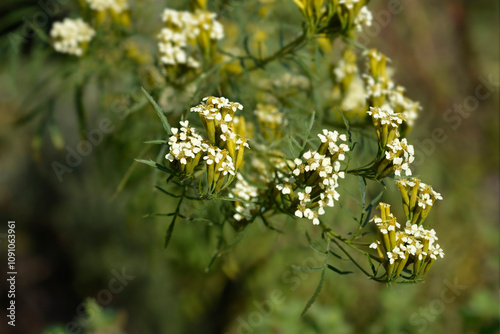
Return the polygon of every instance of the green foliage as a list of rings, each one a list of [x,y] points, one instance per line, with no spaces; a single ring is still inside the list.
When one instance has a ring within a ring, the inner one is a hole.
[[[76,166],[70,166],[57,187],[65,201],[49,215],[68,222],[55,226],[79,275],[75,286],[102,286],[103,281],[91,282],[91,277],[100,277],[124,257],[141,278],[115,303],[132,300],[126,308],[133,332],[181,332],[201,332],[209,322],[213,333],[238,330],[237,313],[251,318],[253,301],[278,288],[288,300],[269,311],[254,332],[277,333],[359,332],[364,330],[350,324],[358,322],[373,332],[414,331],[400,305],[415,297],[424,308],[433,295],[416,294],[425,276],[429,289],[439,290],[440,277],[451,268],[468,267],[448,257],[442,263],[439,248],[428,248],[420,261],[417,253],[396,252],[394,264],[388,253],[403,244],[384,237],[384,226],[377,224],[374,217],[390,223],[398,233],[414,236],[405,230],[406,220],[427,233],[434,227],[439,234],[451,229],[450,221],[477,215],[464,211],[455,193],[445,205],[437,202],[440,196],[429,186],[418,188],[402,178],[412,162],[409,146],[425,136],[421,126],[409,121],[421,108],[407,96],[419,96],[419,87],[403,92],[386,63],[385,56],[357,41],[365,0],[351,6],[337,1],[296,0],[255,2],[193,1],[189,10],[193,18],[197,10],[214,12],[226,35],[221,39],[198,35],[179,47],[199,66],[178,59],[166,62],[167,52],[157,45],[162,27],[182,32],[173,22],[159,22],[164,3],[136,1],[122,14],[92,11],[84,0],[65,10],[73,17],[81,16],[96,33],[79,56],[55,52],[56,38],[45,28],[29,22],[35,34],[29,48],[5,60],[12,72],[19,72],[22,101],[13,121],[19,133],[27,132],[38,166],[48,166],[48,178],[54,175],[51,162],[64,162],[69,148],[75,151],[104,120],[110,120],[113,130],[104,134]],[[201,143],[223,153],[235,168],[210,170],[207,146],[184,164],[176,149],[183,127],[199,135]],[[124,315],[87,300],[86,310],[96,309],[90,320],[76,319],[86,333],[124,329]],[[212,99],[223,96],[245,107],[235,114],[219,107],[223,121],[211,127],[210,118],[189,111],[197,105],[214,106]],[[445,158],[432,156],[419,166],[419,175],[445,189],[450,177],[439,166]],[[493,322],[499,320],[483,308],[495,304],[482,293],[475,294],[463,317],[475,325],[484,314]],[[300,165],[311,167],[313,154],[320,152],[334,169],[325,177],[313,171],[300,171]],[[372,115],[388,108],[404,121],[396,126],[381,123]],[[323,130],[346,137],[337,141],[323,140]],[[234,146],[238,140],[250,144],[240,157]],[[337,177],[330,196],[322,185]],[[312,253],[322,258],[314,263],[301,261]],[[329,151],[329,144],[346,145],[342,152]],[[416,201],[427,196],[432,203],[425,209]],[[235,141],[221,139],[226,125]],[[170,7],[187,11],[187,3],[177,2]],[[445,235],[441,242],[446,249],[454,249]],[[65,330],[61,325],[45,332],[54,334]],[[451,207],[461,207],[462,218],[453,214]],[[13,10],[6,22],[23,15]],[[91,289],[82,289],[77,296],[92,295]],[[228,322],[216,325],[214,313]],[[215,29],[215,21],[207,19],[209,29]],[[370,90],[379,85],[384,88],[377,94]],[[180,305],[167,313],[166,305]],[[366,302],[370,310],[357,310]],[[383,311],[372,312],[381,302]],[[461,174],[467,185],[475,184]],[[355,312],[361,319],[349,319]],[[456,306],[446,304],[446,312]]]

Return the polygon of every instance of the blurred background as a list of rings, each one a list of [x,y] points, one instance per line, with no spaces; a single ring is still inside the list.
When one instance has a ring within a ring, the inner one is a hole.
[[[290,271],[290,265],[309,266],[320,261],[309,247],[303,231],[315,234],[313,227],[284,220],[275,223],[287,233],[279,234],[257,224],[235,249],[217,259],[208,272],[204,271],[216,246],[216,231],[199,227],[196,222],[179,223],[168,250],[163,249],[163,240],[169,219],[142,218],[149,212],[168,212],[166,199],[152,189],[157,177],[149,167],[132,164],[135,158],[159,153],[141,143],[162,129],[153,111],[142,106],[123,119],[105,105],[133,97],[141,86],[132,79],[133,63],[114,64],[116,53],[153,48],[138,35],[133,48],[111,46],[99,59],[61,67],[68,59],[56,53],[28,27],[27,20],[40,20],[40,29],[48,33],[53,22],[79,12],[77,2],[59,1],[53,15],[37,16],[48,2],[7,0],[0,5],[1,58],[0,67],[0,238],[1,268],[6,268],[6,220],[16,220],[16,251],[18,271],[16,290],[17,322],[15,329],[7,325],[5,307],[0,308],[0,333],[15,333],[215,333],[498,333],[500,320],[499,281],[499,96],[500,68],[499,3],[495,1],[372,1],[369,6],[374,16],[373,26],[360,36],[360,43],[377,48],[391,59],[396,81],[406,87],[408,96],[424,106],[410,139],[416,148],[416,169],[421,178],[442,194],[445,200],[436,205],[428,219],[439,236],[439,242],[447,255],[427,274],[425,283],[386,286],[357,275],[342,276],[328,273],[317,301],[303,318],[299,316],[320,279],[319,272],[301,273]],[[85,73],[101,70],[105,66],[109,80],[91,79],[83,95],[89,111],[87,131],[101,129],[104,117],[110,121],[100,141],[77,166],[56,177],[54,162],[65,162],[68,146],[75,148],[79,142],[73,95],[85,80]],[[265,24],[289,14],[301,20],[292,1],[252,1],[238,7],[239,2],[219,1],[221,22],[257,17]],[[136,1],[147,5],[134,24],[154,35],[162,8],[188,9],[184,2]],[[88,322],[82,320],[85,298],[95,298],[98,304],[85,304],[92,316]],[[6,270],[1,269],[2,305],[6,305]],[[343,213],[334,210],[333,218],[343,221]],[[175,90],[168,95],[190,101]],[[339,263],[344,270],[357,270],[352,265]],[[89,322],[102,329],[93,331],[88,329]],[[383,198],[399,202],[397,195]],[[154,76],[147,70],[141,77]]]

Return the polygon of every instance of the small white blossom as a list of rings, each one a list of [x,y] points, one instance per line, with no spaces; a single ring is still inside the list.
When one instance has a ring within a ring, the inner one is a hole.
[[[55,22],[50,32],[50,36],[54,39],[53,45],[55,50],[59,52],[80,56],[83,54],[83,44],[90,42],[95,34],[95,31],[86,23],[81,19],[71,19],[67,18],[60,22]]]
[[[86,0],[92,10],[99,11],[111,10],[118,14],[119,14],[128,9],[129,9],[129,5],[127,1],[125,0]]]

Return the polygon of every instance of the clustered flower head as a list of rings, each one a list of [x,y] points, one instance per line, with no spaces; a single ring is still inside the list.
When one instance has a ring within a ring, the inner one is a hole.
[[[266,208],[267,206],[263,204],[263,199],[269,194],[269,188],[273,189],[276,188],[281,189],[281,186],[286,187],[291,187],[290,183],[275,185],[274,180],[277,174],[282,181],[286,180],[293,182],[293,177],[289,179],[284,176],[289,167],[294,165],[293,161],[285,159],[279,156],[281,152],[273,149],[265,159],[270,163],[266,164],[259,156],[253,156],[250,163],[250,168],[251,172],[247,173],[245,179],[239,172],[234,186],[228,196],[235,199],[234,203],[234,208],[236,212],[233,216],[236,222],[245,223],[252,221],[258,214],[261,208]],[[252,184],[261,185],[260,187],[253,186]],[[260,148],[264,151],[266,148]]]
[[[381,147],[384,147],[400,136],[398,129],[403,123],[406,119],[404,114],[396,113],[388,107],[378,108],[380,107],[371,107],[366,113],[371,116],[374,127]]]
[[[371,116],[372,120],[379,144],[379,151],[383,152],[383,156],[379,158],[379,161],[375,163],[375,168],[379,179],[394,174],[401,177],[403,172],[407,176],[413,175],[409,166],[414,160],[414,149],[412,145],[409,145],[406,138],[399,139],[400,134],[399,129],[402,124],[406,121],[405,115],[401,113],[396,113],[388,107],[381,108],[375,107],[371,107],[367,114]]]
[[[360,118],[365,119],[366,101],[364,88],[364,84],[359,75],[359,71],[357,63],[357,56],[352,47],[346,47],[343,51],[341,59],[337,63],[332,72],[333,76],[334,84],[332,93],[332,97],[337,101],[334,105],[339,105],[341,111],[352,119],[355,114]]]
[[[424,221],[427,217],[436,200],[442,200],[443,198],[440,193],[436,192],[431,186],[424,183],[418,178],[407,179],[403,178],[396,182],[399,189],[402,195],[403,203],[403,208],[407,217],[411,224],[422,225]]]
[[[368,27],[372,25],[373,17],[373,16],[370,10],[365,6],[362,6],[360,10],[354,21],[355,24],[358,31],[362,31],[363,27],[364,26],[368,26]]]
[[[345,178],[345,173],[340,170],[341,166],[340,161],[345,160],[349,147],[346,143],[347,138],[345,134],[340,134],[336,131],[331,131],[324,129],[322,134],[317,134],[321,142],[316,151],[309,150],[303,154],[301,158],[297,158],[293,162],[286,162],[292,172],[288,176],[281,173],[276,174],[281,182],[275,185],[283,201],[290,203],[289,209],[293,212],[296,217],[309,219],[316,225],[320,223],[319,216],[325,213],[325,207],[334,207],[334,201],[338,201],[340,195],[337,191],[339,178]]]
[[[244,201],[234,200],[234,205],[236,213],[232,217],[237,221],[250,220],[255,217],[258,206],[256,203],[259,199],[259,195],[258,188],[249,184],[243,177],[239,172],[237,175],[235,184],[228,196],[232,198],[240,199]]]
[[[196,133],[196,129],[189,126],[189,121],[180,121],[181,128],[171,128],[172,134],[168,140],[168,144],[170,149],[166,157],[175,168],[183,174],[191,175],[198,164],[202,155],[206,153],[209,149],[209,145],[205,143],[203,137]]]
[[[215,42],[224,37],[224,30],[222,24],[216,20],[216,14],[197,10],[194,14],[186,11],[178,11],[170,9],[165,9],[162,16],[162,20],[167,25],[161,31],[158,36],[159,41],[158,45],[161,56],[161,62],[167,66],[183,65],[192,68],[200,68],[200,56],[196,47],[198,46],[202,55],[212,52]]]
[[[336,81],[340,83],[341,87],[343,93],[345,93],[349,88],[353,79],[358,72],[358,68],[356,64],[356,55],[354,51],[350,48],[346,48],[343,53],[342,59],[340,59],[333,71]]]
[[[242,105],[236,102],[232,102],[223,97],[216,97],[210,96],[203,99],[202,103],[194,107],[190,111],[198,113],[207,134],[207,140],[201,141],[200,137],[191,129],[187,130],[181,130],[180,135],[188,139],[189,143],[188,149],[195,147],[197,152],[192,152],[191,156],[194,154],[193,162],[197,165],[200,160],[196,154],[202,153],[204,162],[206,163],[207,171],[208,193],[217,193],[229,185],[236,175],[237,170],[241,168],[244,162],[243,157],[245,148],[249,148],[245,134],[244,119],[234,116],[235,111],[244,109]],[[176,157],[171,148],[170,156]],[[193,172],[194,168],[187,170]],[[178,134],[173,134],[174,138]]]
[[[55,22],[50,32],[50,35],[53,40],[53,46],[56,51],[63,53],[71,54],[77,56],[81,56],[89,43],[95,34],[95,31],[86,23],[81,19],[71,19],[67,18],[60,22]]]
[[[344,6],[349,9],[353,9],[355,5],[355,4],[359,3],[359,0],[339,0],[338,3]]]
[[[414,150],[413,146],[408,144],[406,138],[400,140],[396,138],[386,147],[384,159],[382,159],[378,165],[377,169],[378,177],[381,178],[394,174],[397,176],[402,176],[403,171],[406,176],[412,175],[410,165],[414,160]]]
[[[127,1],[128,0],[86,0],[92,10],[99,11],[105,11],[109,10],[115,12],[113,13],[119,14],[129,9],[129,5]]]
[[[380,212],[380,216],[376,216],[371,220],[376,226],[379,235],[379,239],[371,244],[370,248],[375,249],[381,262],[386,270],[387,281],[391,281],[399,277],[405,268],[410,273],[410,277],[420,277],[425,275],[438,257],[444,258],[444,252],[436,242],[437,238],[436,233],[433,229],[429,230],[408,221],[403,229],[390,211],[390,205],[383,203],[379,203]]]
[[[94,13],[95,21],[98,25],[104,22],[109,15],[114,22],[126,27],[130,26],[130,19],[129,4],[127,0],[86,0],[87,4]]]
[[[254,111],[262,131],[262,132],[267,139],[278,139],[282,137],[283,132],[283,128],[286,124],[286,120],[282,112],[280,112],[276,106],[267,104],[257,104],[257,107]]]
[[[402,114],[407,126],[411,127],[418,115],[418,112],[421,108],[418,102],[413,101],[404,96],[405,88],[394,83],[387,72],[387,62],[390,61],[387,57],[376,50],[372,49],[365,53],[367,60],[367,71],[363,76],[365,82],[366,98],[369,106],[381,108],[382,109],[391,110],[396,114]]]
[[[354,28],[361,30],[363,25],[371,25],[372,16],[370,11],[365,7],[366,1],[362,0],[331,0],[327,1],[319,0],[294,0],[294,2],[300,10],[306,20],[307,24],[308,33],[311,34],[327,33],[332,32],[336,29],[341,30],[350,31]],[[338,26],[332,25],[332,22],[339,22]]]

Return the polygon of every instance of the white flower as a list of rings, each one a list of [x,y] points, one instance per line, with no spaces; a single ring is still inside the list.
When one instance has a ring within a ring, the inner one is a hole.
[[[304,205],[299,205],[298,204],[297,209],[295,212],[295,216],[297,216],[299,218],[303,218],[304,216],[305,211],[308,210]]]
[[[67,18],[60,22],[55,22],[50,32],[51,37],[54,39],[54,49],[59,52],[80,56],[83,54],[82,44],[90,42],[95,34],[95,31],[86,23],[81,19],[72,20],[72,19]]]
[[[116,13],[119,14],[129,8],[128,2],[125,0],[86,0],[92,10],[99,11],[112,10]]]
[[[440,247],[440,246],[441,245],[437,244],[435,246],[430,249],[429,250],[430,257],[435,260],[436,260],[438,256],[442,258],[444,258],[445,253],[444,252]]]
[[[285,123],[285,118],[283,117],[283,113],[280,112],[276,106],[272,105],[261,104],[257,104],[256,110],[254,110],[254,114],[256,115],[259,122],[273,126],[279,126]]]
[[[305,205],[305,203],[311,202],[310,194],[312,190],[312,187],[309,186],[305,188],[305,193],[303,192],[299,192],[297,193],[298,197],[301,202],[302,205]]]
[[[223,27],[216,19],[216,15],[213,13],[198,11],[194,14],[186,11],[177,11],[170,9],[165,9],[162,15],[162,19],[167,27],[163,28],[158,36],[158,47],[161,54],[160,59],[163,64],[171,66],[178,64],[183,64],[190,68],[198,68],[202,65],[196,58],[194,52],[187,47],[189,43],[195,44],[198,36],[202,31],[207,31],[212,40],[218,40],[224,37]],[[123,0],[86,0],[97,2],[126,2]]]
[[[372,24],[373,16],[370,10],[365,6],[362,6],[360,10],[354,21],[354,23],[356,26],[358,31],[362,31],[362,26],[371,26]]]
[[[229,194],[229,197],[235,197],[240,198],[246,201],[245,203],[241,202],[235,202],[235,211],[238,212],[233,215],[234,220],[240,221],[247,217],[252,218],[252,211],[256,210],[257,206],[254,202],[258,202],[258,190],[256,187],[252,186],[238,173],[236,176],[236,182],[234,187]]]
[[[359,2],[359,0],[339,0],[339,4],[342,4],[349,9],[351,9],[353,8],[355,4]]]
[[[182,164],[187,164],[191,159],[195,159],[196,155],[208,150],[209,146],[203,142],[203,139],[200,135],[196,134],[194,128],[189,128],[189,124],[188,120],[179,122],[181,126],[180,133],[178,128],[171,128],[172,135],[168,141],[170,148],[170,152],[164,157],[171,162],[178,160]]]

